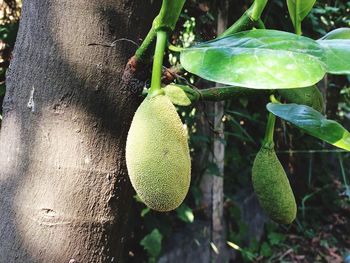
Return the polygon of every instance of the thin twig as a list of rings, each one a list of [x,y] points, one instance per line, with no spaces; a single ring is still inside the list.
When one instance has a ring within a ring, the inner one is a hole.
[[[121,41],[124,41],[129,42],[133,44],[137,47],[141,46],[134,41],[126,38],[121,38],[116,40],[115,40],[109,44],[105,43],[89,43],[88,46],[92,46],[96,45],[106,47],[112,47],[116,46],[117,43]]]
[[[281,261],[284,257],[293,252],[293,249],[289,249],[279,257],[279,261]]]
[[[349,151],[345,150],[323,150],[319,149],[321,150],[290,150],[280,151],[276,151],[276,153],[285,154],[285,153],[289,154],[293,153],[301,153],[299,154],[306,153],[310,154],[315,153],[349,153]]]

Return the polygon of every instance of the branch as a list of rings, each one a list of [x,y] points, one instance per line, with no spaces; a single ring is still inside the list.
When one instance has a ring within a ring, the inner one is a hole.
[[[255,27],[257,28],[261,28],[261,24],[262,22],[260,18],[261,15],[267,3],[267,0],[255,0],[252,6],[247,10],[244,13],[235,23],[220,35],[219,38],[225,37],[232,34],[247,30],[250,30]]]
[[[265,90],[261,89],[261,90],[230,86],[218,87],[203,89],[192,88],[187,85],[171,84],[169,85],[175,86],[183,91],[185,96],[193,103],[200,101],[221,101],[230,99],[241,96],[250,97],[254,96],[267,95],[273,94],[274,90]],[[150,90],[143,90],[143,96],[147,96]]]
[[[141,62],[149,62],[152,57],[154,49],[154,44],[156,36],[158,30],[165,30],[169,32],[169,33],[173,31],[177,22],[184,4],[186,0],[163,0],[161,8],[159,13],[153,21],[152,26],[149,32],[139,48],[137,50],[135,54],[136,59]]]
[[[272,91],[270,90],[259,90],[240,87],[237,87],[230,86],[226,87],[220,87],[204,89],[198,90],[200,96],[199,100],[208,101],[220,101],[229,99],[240,96],[255,96],[260,93],[265,93],[263,94],[269,93]]]

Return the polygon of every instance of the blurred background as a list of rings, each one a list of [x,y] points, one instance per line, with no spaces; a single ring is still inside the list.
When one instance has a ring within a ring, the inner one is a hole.
[[[191,189],[185,201],[176,211],[168,213],[158,213],[150,210],[135,196],[129,223],[130,238],[127,242],[129,262],[208,262],[209,257],[214,262],[265,262],[350,262],[350,153],[337,149],[303,133],[284,122],[278,120],[275,133],[277,154],[289,177],[298,205],[297,221],[290,225],[278,225],[269,220],[261,209],[252,190],[251,179],[251,167],[264,135],[267,114],[265,108],[268,98],[260,95],[238,96],[224,103],[198,103],[189,107],[177,108],[189,132],[193,168]],[[222,27],[231,25],[250,6],[251,1],[243,0],[221,1],[210,0],[206,1],[188,0],[171,39],[173,45],[187,47],[201,41],[209,40],[215,37]],[[316,5],[303,23],[303,35],[316,39],[336,28],[350,26],[350,2],[346,0],[317,0]],[[1,104],[6,90],[5,74],[10,62],[15,41],[20,17],[21,0],[0,0],[0,100]],[[350,76],[326,76],[318,85],[325,99],[327,117],[339,121],[350,131]],[[270,0],[262,18],[267,28],[276,29],[293,32],[293,27],[289,17],[285,1]],[[178,83],[194,85],[199,88],[212,87],[216,84],[204,81],[190,74],[184,73],[179,64],[178,54],[169,52],[166,66],[175,78]]]

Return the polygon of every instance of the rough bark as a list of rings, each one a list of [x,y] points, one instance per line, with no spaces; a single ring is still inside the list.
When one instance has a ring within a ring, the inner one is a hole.
[[[128,237],[125,228],[132,192],[127,176],[124,157],[125,140],[132,116],[140,101],[138,94],[142,88],[145,74],[128,71],[123,76],[123,70],[128,59],[135,51],[136,47],[128,42],[119,42],[113,47],[89,46],[90,43],[109,43],[116,39],[125,38],[136,40],[146,34],[154,14],[152,0],[101,0],[97,1],[79,0],[53,0],[49,1],[25,0],[19,32],[12,61],[7,76],[7,90],[3,106],[4,116],[0,137],[0,248],[1,262],[51,262],[123,262],[123,245]]]

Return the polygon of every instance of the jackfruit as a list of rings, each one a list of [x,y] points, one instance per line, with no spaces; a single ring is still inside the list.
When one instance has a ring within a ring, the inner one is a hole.
[[[258,153],[254,161],[252,172],[252,181],[254,190],[262,207],[272,220],[278,223],[285,224],[290,224],[295,219],[297,208],[294,196],[285,172],[272,146],[263,146]]]
[[[309,106],[320,112],[324,112],[324,100],[322,95],[316,85],[311,86],[303,88],[283,89],[278,90],[278,93],[285,99],[289,102]]]
[[[191,164],[187,136],[186,132],[173,104],[166,95],[156,95],[155,97],[147,96],[141,104],[134,115],[127,139],[126,148],[126,160],[129,176],[133,187],[140,198],[149,208],[158,211],[169,211],[178,207],[183,201],[189,189],[190,181]]]

